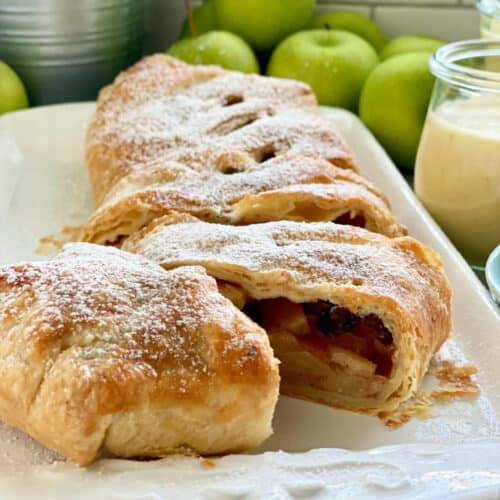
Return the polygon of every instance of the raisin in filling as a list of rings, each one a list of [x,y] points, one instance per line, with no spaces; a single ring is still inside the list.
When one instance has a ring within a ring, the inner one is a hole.
[[[317,317],[316,325],[321,332],[327,336],[338,336],[350,331],[355,331],[359,325],[372,330],[374,337],[384,345],[387,346],[393,343],[392,335],[380,319],[374,314],[367,315],[362,318],[354,314],[346,308],[330,304],[326,302],[320,302],[324,307],[319,313]],[[304,304],[305,311],[307,311],[309,304]]]
[[[337,224],[349,225],[358,227],[365,228],[366,224],[366,220],[363,215],[356,215],[352,218],[350,213],[346,212],[335,219],[334,222]]]
[[[376,365],[375,374],[386,376],[390,375],[392,368],[392,356],[394,349],[393,337],[380,318],[374,314],[369,314],[365,316],[360,316],[353,313],[346,308],[325,302],[319,302],[311,304],[304,304],[304,310],[308,318],[315,317],[316,330],[326,338],[332,339],[334,345],[348,350],[368,360]]]

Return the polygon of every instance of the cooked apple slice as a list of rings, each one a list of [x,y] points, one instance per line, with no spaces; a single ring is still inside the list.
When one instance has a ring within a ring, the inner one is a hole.
[[[262,326],[270,333],[282,331],[288,331],[295,335],[306,335],[310,333],[310,329],[306,315],[301,304],[295,303],[281,298],[263,301],[259,304],[262,317]]]
[[[244,289],[236,285],[231,284],[227,282],[218,280],[218,288],[219,292],[231,301],[237,308],[241,309],[245,306],[249,299],[248,295]]]
[[[370,376],[375,374],[377,366],[376,364],[348,350],[335,346],[331,346],[330,351],[330,359],[331,361],[344,367],[355,373],[365,376]]]

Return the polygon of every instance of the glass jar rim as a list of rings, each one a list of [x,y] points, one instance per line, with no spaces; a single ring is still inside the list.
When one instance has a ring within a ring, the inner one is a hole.
[[[500,17],[500,0],[476,0],[476,6],[479,11],[483,14],[487,15],[491,17]]]
[[[491,40],[476,39],[450,43],[438,49],[431,57],[429,61],[429,67],[432,73],[439,79],[456,86],[474,91],[481,91],[493,93],[500,93],[500,72],[477,69],[457,64],[458,61],[466,59],[482,58],[496,56],[500,59],[500,40]]]

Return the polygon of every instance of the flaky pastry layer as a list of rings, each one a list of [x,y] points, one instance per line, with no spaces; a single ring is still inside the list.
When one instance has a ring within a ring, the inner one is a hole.
[[[244,450],[260,444],[271,432],[271,421],[278,394],[279,378],[277,364],[264,331],[251,321],[217,291],[216,283],[201,267],[186,267],[170,272],[137,256],[114,249],[81,243],[69,245],[53,260],[0,267],[0,419],[23,430],[47,446],[84,466],[96,459],[100,448],[105,448],[116,455],[153,457],[180,452],[215,454]]]
[[[205,165],[219,161],[212,154],[212,150],[224,150],[226,156],[248,156],[256,163],[269,154],[284,151],[307,155],[317,155],[341,167],[357,170],[348,146],[331,124],[322,118],[313,93],[307,85],[298,82],[227,71],[215,66],[191,66],[165,55],[158,54],[146,58],[120,74],[114,83],[100,91],[96,112],[88,128],[86,142],[86,157],[91,181],[98,204],[120,179],[152,162],[175,160],[187,165]]]
[[[281,297],[295,303],[308,304],[321,301],[338,306],[361,318],[377,317],[391,334],[394,347],[391,372],[386,376],[375,375],[357,380],[358,375],[342,369],[342,363],[328,363],[320,356],[312,356],[301,345],[297,336],[287,334],[271,339],[277,356],[282,362],[282,391],[291,395],[370,414],[392,410],[415,393],[421,382],[431,358],[451,333],[451,292],[439,258],[431,249],[408,237],[390,239],[359,228],[328,223],[273,222],[237,227],[200,222],[190,216],[173,214],[156,221],[124,242],[125,249],[142,255],[168,269],[194,264],[203,266],[211,276],[241,288],[254,301]]]
[[[383,194],[368,181],[351,171],[339,168],[321,159],[287,154],[281,154],[241,172],[212,171],[208,172],[196,171],[174,162],[153,166],[125,177],[118,182],[83,228],[80,240],[102,244],[119,242],[155,219],[173,210],[189,213],[205,221],[236,225],[277,220],[329,221],[345,216],[347,225],[358,216],[367,229],[393,237],[406,234],[405,228],[397,223],[390,212],[388,203]]]

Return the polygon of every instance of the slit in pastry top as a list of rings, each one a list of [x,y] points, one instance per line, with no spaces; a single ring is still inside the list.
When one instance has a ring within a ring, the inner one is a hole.
[[[313,92],[307,85],[296,81],[244,74],[212,66],[191,66],[166,55],[157,54],[144,59],[119,75],[112,84],[104,88],[99,95],[96,112],[87,130],[86,143],[86,156],[91,183],[99,204],[120,179],[161,158],[182,162],[180,157],[197,148],[201,163],[207,163],[207,150],[212,148],[240,151],[260,163],[271,150],[320,157],[340,167],[358,171],[351,151],[332,123],[322,117]]]

